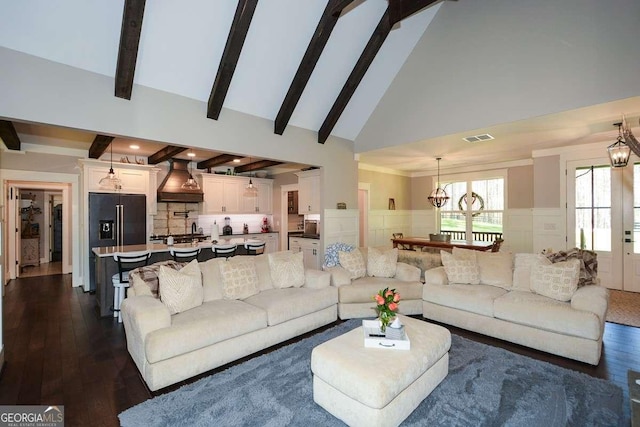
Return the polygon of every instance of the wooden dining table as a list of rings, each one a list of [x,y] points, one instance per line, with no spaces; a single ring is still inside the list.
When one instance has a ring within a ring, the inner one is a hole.
[[[395,249],[400,244],[413,249],[413,247],[427,247],[437,249],[442,249],[451,251],[454,247],[459,248],[470,249],[480,251],[491,251],[494,242],[480,241],[454,240],[448,241],[433,241],[425,237],[405,237],[401,238],[395,238],[391,239]]]

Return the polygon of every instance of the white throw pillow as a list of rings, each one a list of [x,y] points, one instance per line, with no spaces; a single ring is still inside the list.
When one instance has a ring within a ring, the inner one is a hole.
[[[193,260],[179,271],[172,268],[164,266],[160,266],[158,277],[161,301],[166,305],[172,315],[182,312],[201,305],[203,301],[203,295],[202,278],[199,266],[197,260]]]
[[[580,261],[576,259],[569,260],[549,265],[538,264],[531,269],[531,288],[536,293],[560,301],[570,301],[578,287],[578,283],[580,271]]]
[[[511,253],[505,252],[481,252],[475,251],[480,274],[480,284],[495,286],[510,290],[513,284],[513,257]]]
[[[373,247],[368,247],[367,268],[367,274],[370,276],[377,277],[394,278],[397,266],[398,252],[397,248],[390,249],[383,252]]]
[[[531,292],[531,271],[534,266],[539,265],[551,265],[552,263],[547,257],[541,254],[527,253],[515,253],[513,280],[513,290],[515,290]]]
[[[302,287],[305,282],[305,275],[303,257],[303,252],[295,253],[288,251],[272,253],[268,254],[268,256],[271,277],[274,288],[279,288]]]
[[[367,272],[366,264],[360,250],[357,248],[350,252],[339,251],[338,255],[339,257],[340,265],[351,273],[351,279],[357,279],[365,276]]]
[[[202,282],[204,294],[203,301],[207,302],[215,300],[220,300],[224,298],[223,289],[223,280],[220,268],[220,264],[226,262],[226,258],[213,258],[199,264],[202,275]]]
[[[477,257],[478,251],[473,250],[469,249],[454,247],[451,252],[454,257],[458,260],[468,260],[477,261]]]
[[[464,284],[480,284],[480,278],[479,269],[475,260],[462,260],[456,259],[453,255],[446,251],[441,251],[441,258],[449,283]]]
[[[254,260],[250,257],[235,257],[219,264],[223,282],[223,295],[224,299],[234,300],[247,298],[258,293],[258,280]]]

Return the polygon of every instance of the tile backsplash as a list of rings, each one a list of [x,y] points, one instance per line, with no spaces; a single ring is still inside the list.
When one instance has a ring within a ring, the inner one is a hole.
[[[187,234],[191,232],[194,221],[198,227],[198,221],[199,203],[193,203],[157,202],[157,214],[154,219],[153,234],[157,235],[176,234]],[[175,212],[189,212],[186,216],[183,213],[176,217]]]

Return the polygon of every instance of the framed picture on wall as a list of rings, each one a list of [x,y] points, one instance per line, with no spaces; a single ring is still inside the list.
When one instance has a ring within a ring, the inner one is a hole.
[[[396,209],[395,204],[395,199],[393,198],[389,198],[389,204],[388,209],[390,210],[394,210]]]

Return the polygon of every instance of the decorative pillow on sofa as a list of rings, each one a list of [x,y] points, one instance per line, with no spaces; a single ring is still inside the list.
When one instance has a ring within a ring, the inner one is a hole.
[[[167,307],[172,315],[182,312],[201,305],[203,301],[203,295],[202,278],[199,266],[197,260],[194,260],[178,271],[163,265],[159,267],[159,275],[158,273],[160,296],[161,300]]]
[[[515,290],[531,292],[531,272],[533,267],[537,265],[551,265],[551,261],[545,256],[541,254],[529,253],[516,253],[514,262],[513,285],[513,290]]]
[[[340,265],[351,273],[351,279],[357,279],[365,276],[367,272],[367,266],[361,253],[359,249],[357,248],[350,252],[339,251],[339,257]]]
[[[592,251],[579,249],[580,248],[574,248],[567,251],[561,251],[554,253],[547,254],[546,257],[553,263],[561,262],[570,259],[576,259],[580,260],[580,273],[578,287],[597,284],[597,271],[598,267],[597,258],[597,253]]]
[[[368,247],[367,268],[367,273],[369,276],[391,278],[395,276],[398,256],[398,249],[396,248],[385,250],[384,252],[372,247]]]
[[[549,265],[538,264],[531,269],[531,289],[538,294],[561,301],[570,301],[578,287],[578,283],[580,270],[580,261],[577,259],[570,260]]]
[[[247,298],[258,293],[258,279],[254,261],[252,257],[236,257],[220,263],[220,271],[222,276],[223,294],[224,299],[234,300]]]
[[[476,260],[461,260],[456,258],[450,253],[443,250],[441,253],[441,258],[449,283],[464,284],[480,284],[480,276],[478,266]]]
[[[339,251],[350,252],[354,250],[354,246],[343,243],[338,242],[327,246],[325,252],[325,259],[324,266],[329,267],[334,267],[340,265],[339,260]]]
[[[303,252],[294,253],[290,251],[274,253],[268,254],[268,259],[271,272],[271,277],[274,288],[279,288],[302,287],[305,282],[305,276],[303,258]]]
[[[476,256],[479,269],[481,284],[495,286],[507,289],[511,288],[513,284],[513,257],[511,253],[505,252],[477,252]]]
[[[451,253],[456,259],[461,260],[468,260],[477,261],[477,257],[478,251],[477,251],[470,249],[466,249],[462,248],[454,247]]]
[[[159,298],[159,285],[158,278],[159,270],[162,265],[178,270],[187,264],[183,262],[178,262],[171,260],[161,261],[147,266],[139,267],[130,271],[129,274],[130,285],[134,290],[136,296],[145,295],[150,295]]]

